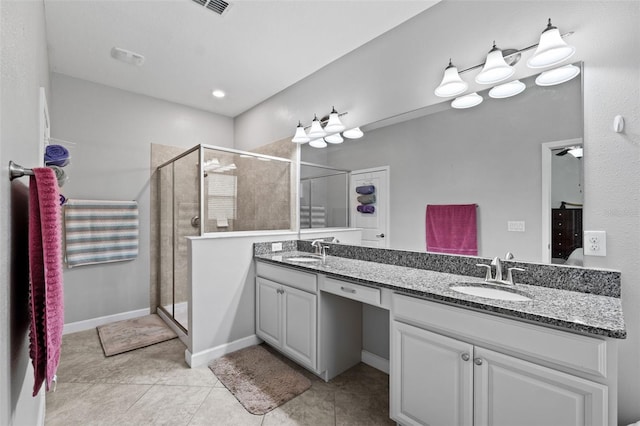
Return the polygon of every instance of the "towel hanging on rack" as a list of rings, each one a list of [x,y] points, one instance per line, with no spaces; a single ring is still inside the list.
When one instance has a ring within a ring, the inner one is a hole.
[[[122,261],[135,259],[138,254],[138,234],[139,226],[137,202],[132,201],[77,200],[69,199],[65,205],[65,224],[66,262],[69,268],[84,265]]]

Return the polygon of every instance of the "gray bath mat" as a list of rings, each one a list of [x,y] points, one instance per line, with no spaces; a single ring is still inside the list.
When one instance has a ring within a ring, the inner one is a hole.
[[[311,386],[312,382],[262,346],[252,346],[214,360],[209,367],[224,385],[250,413],[258,415],[264,414],[301,394]]]
[[[119,354],[144,347],[163,342],[177,337],[177,334],[167,326],[163,320],[155,314],[145,316],[116,322],[97,327],[99,336],[105,355],[110,356]]]

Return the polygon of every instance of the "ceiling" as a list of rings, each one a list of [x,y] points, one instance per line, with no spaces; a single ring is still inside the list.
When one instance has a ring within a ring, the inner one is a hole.
[[[356,0],[352,1],[274,0],[229,0],[230,6],[222,16],[190,0],[44,0],[51,71],[125,90],[174,102],[231,117],[238,115],[378,36],[434,5],[438,1],[416,0]],[[144,64],[139,67],[114,60],[109,54],[114,46],[145,55]],[[228,95],[217,100],[211,95],[212,89],[221,89]]]

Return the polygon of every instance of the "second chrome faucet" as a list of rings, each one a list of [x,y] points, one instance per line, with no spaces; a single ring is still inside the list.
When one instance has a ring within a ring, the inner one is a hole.
[[[494,257],[490,265],[484,264],[477,264],[477,266],[487,268],[485,278],[485,282],[494,283],[515,285],[513,277],[513,271],[525,271],[525,269],[517,267],[512,267],[507,269],[507,274],[506,281],[503,277],[503,267],[501,259],[498,257]],[[509,260],[513,259],[513,254],[507,253],[505,257],[506,260]],[[495,266],[495,274],[492,278],[492,270]]]

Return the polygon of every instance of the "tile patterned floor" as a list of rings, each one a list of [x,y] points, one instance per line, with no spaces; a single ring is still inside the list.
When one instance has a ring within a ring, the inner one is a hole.
[[[63,336],[62,358],[58,371],[57,391],[46,395],[46,426],[99,425],[254,425],[258,426],[283,425],[394,425],[388,417],[388,375],[363,364],[358,365],[327,383],[306,371],[301,370],[312,382],[312,387],[303,394],[262,416],[249,414],[207,367],[190,369],[184,361],[185,346],[177,339],[108,358],[104,356],[95,329]]]

